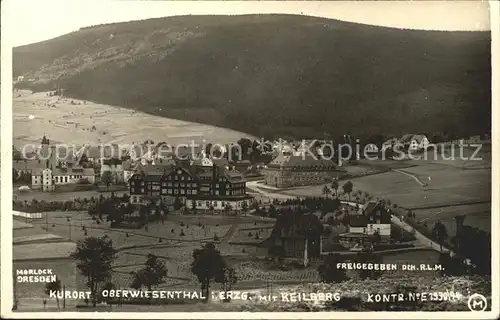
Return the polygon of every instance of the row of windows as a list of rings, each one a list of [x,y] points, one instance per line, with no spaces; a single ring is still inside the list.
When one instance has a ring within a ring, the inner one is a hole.
[[[191,177],[182,175],[183,176],[176,176],[178,175],[173,176],[173,177],[169,175],[169,176],[166,177],[166,180],[170,181],[173,180],[177,181],[179,180],[183,181],[185,180],[190,181],[191,179]]]
[[[73,175],[71,176],[56,176],[55,178],[55,182],[57,183],[61,182],[61,183],[65,182],[69,182],[69,179],[80,179],[84,176],[80,175]]]
[[[205,207],[210,208],[208,207],[212,206],[215,208],[223,208],[227,205],[232,206],[234,205],[229,202],[220,201],[214,201],[206,200],[205,203]],[[196,202],[198,207],[202,207],[203,205],[203,201],[200,200]]]
[[[308,176],[304,177],[296,177],[291,179],[291,180],[300,181],[317,181],[325,179],[323,178],[325,177],[313,176]]]
[[[320,172],[313,171],[309,171],[307,172],[294,172],[293,175],[298,176],[303,176],[318,175],[319,173]]]
[[[193,183],[180,183],[174,182],[176,183],[168,182],[162,182],[161,186],[166,187],[182,187],[180,188],[186,187],[190,188],[195,188],[197,187],[197,183],[191,182]],[[244,183],[235,183],[233,184],[228,184],[227,187],[230,188],[234,187],[235,188],[242,188],[244,187]],[[144,186],[145,184],[143,180],[140,184],[140,186]],[[216,188],[220,188],[220,184],[216,183]],[[150,185],[155,185],[159,186],[159,184],[155,184],[151,183]]]
[[[197,186],[197,184],[195,183],[177,183],[167,182],[169,183],[163,182],[162,185],[164,187],[181,187],[186,187],[191,188],[189,187],[196,188]]]
[[[158,187],[160,186],[154,186],[149,190],[152,192],[160,192],[160,190],[162,194],[173,195],[195,195],[199,192],[195,189],[161,189]],[[240,189],[236,190],[229,190],[226,192],[220,192],[219,190],[215,190],[215,195],[242,195],[244,194],[244,190]],[[131,193],[139,193],[143,194],[146,190],[143,188],[131,188]],[[210,190],[200,190],[204,194],[210,194]]]
[[[193,190],[187,189],[189,190],[179,189],[172,189],[174,190],[168,189],[163,189],[162,192],[162,194],[175,195],[195,195],[197,194],[197,190]]]

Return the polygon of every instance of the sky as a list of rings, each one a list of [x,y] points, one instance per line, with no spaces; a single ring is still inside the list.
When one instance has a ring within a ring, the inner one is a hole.
[[[225,2],[205,1],[175,1],[101,0],[4,0],[2,4],[2,20],[7,19],[8,25],[13,26],[10,36],[11,43],[16,46],[42,41],[75,31],[82,27],[99,24],[180,15],[218,14],[225,15],[260,13],[277,13],[300,14],[330,18],[367,24],[399,28],[433,30],[490,30],[488,2],[480,0],[462,1],[427,1],[423,0],[403,1],[229,1]]]

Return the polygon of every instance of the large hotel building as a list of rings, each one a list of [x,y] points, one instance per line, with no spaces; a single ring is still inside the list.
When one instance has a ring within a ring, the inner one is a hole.
[[[224,210],[229,206],[235,210],[241,210],[246,206],[250,207],[250,202],[253,198],[246,194],[246,185],[245,180],[240,172],[221,166],[214,165],[209,167],[193,166],[171,165],[164,166],[160,165],[148,165],[140,169],[133,175],[129,181],[130,195],[130,201],[134,204],[145,204],[151,199],[161,199],[171,203],[175,198],[179,198],[186,206],[190,208],[194,206],[198,209],[205,209]]]

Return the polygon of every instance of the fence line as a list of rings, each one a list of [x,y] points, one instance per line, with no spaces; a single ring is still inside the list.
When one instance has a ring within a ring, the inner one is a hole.
[[[18,211],[13,211],[13,215],[16,216],[25,218],[30,219],[40,219],[44,216],[43,215],[41,212],[35,213],[29,213]]]

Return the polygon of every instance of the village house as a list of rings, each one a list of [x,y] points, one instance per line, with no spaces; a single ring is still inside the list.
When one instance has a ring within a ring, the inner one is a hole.
[[[201,151],[200,152],[200,156],[195,159],[191,160],[191,165],[197,167],[211,167],[214,165],[214,161],[213,161],[211,156],[205,154],[207,153],[203,150]]]
[[[405,150],[412,151],[426,150],[430,143],[428,139],[425,135],[419,134],[405,134],[399,139],[398,143],[403,145]]]
[[[97,165],[103,165],[103,160],[116,159],[121,159],[125,151],[121,149],[118,144],[109,144],[107,145],[97,146],[93,146],[87,145],[83,147],[79,150],[78,156],[84,157],[83,156],[84,153],[86,159],[92,164]]]
[[[398,143],[399,139],[394,137],[394,138],[389,139],[382,144],[382,151],[386,151],[385,150],[394,148],[394,146]]]
[[[30,160],[24,159],[22,160],[14,160],[13,163],[13,168],[18,174],[22,174],[27,173],[31,174],[33,170],[35,170],[46,167],[46,162],[42,163],[41,160]]]
[[[41,164],[46,168],[61,166],[72,165],[76,163],[76,157],[73,149],[60,145],[54,145],[42,144],[36,152],[35,159],[40,161]]]
[[[409,144],[408,150],[414,151],[423,150],[427,149],[429,147],[430,143],[428,139],[425,135],[413,135],[410,141],[410,146]]]
[[[94,170],[91,168],[85,168],[78,166],[79,167],[56,168],[40,168],[32,171],[32,189],[37,190],[41,189],[43,191],[53,191],[60,185],[65,185],[82,183],[89,184],[95,184],[95,179]]]
[[[205,151],[201,151],[199,155],[196,159],[190,161],[190,165],[201,169],[204,168],[216,166],[227,169],[231,168],[230,167],[229,162],[226,158],[222,158],[209,156],[206,155]]]
[[[391,233],[391,213],[389,209],[387,209],[382,201],[376,201],[372,200],[365,204],[360,210],[360,214],[351,216],[349,221],[348,232],[340,235],[339,236],[342,241],[349,246],[351,246],[362,243],[371,243],[375,241],[375,234],[380,235],[380,241],[388,241]]]
[[[301,156],[293,155],[285,155],[281,154],[263,168],[262,172],[265,180],[265,184],[277,188],[284,188],[324,183],[326,181],[330,181],[334,178],[338,178],[344,176],[347,172],[342,168],[336,166],[334,162],[329,160],[318,158],[308,155]]]
[[[371,143],[366,145],[365,145],[363,149],[364,153],[369,156],[370,155],[377,154],[379,151],[379,149],[375,144]]]
[[[244,175],[246,175],[248,171],[252,168],[252,165],[250,161],[248,160],[240,160],[234,162],[230,165],[232,169],[237,171]]]
[[[401,138],[397,139],[398,138],[392,138],[383,143],[382,150],[386,150],[389,148],[396,148],[401,151],[408,151],[413,152],[427,149],[431,144],[429,140],[425,135],[421,134],[404,134]]]
[[[132,176],[134,175],[136,171],[135,166],[132,160],[128,159],[122,163],[123,175],[123,182],[127,184]]]
[[[173,147],[167,143],[165,142],[161,142],[156,145],[155,155],[157,160],[158,159],[162,159],[164,160],[173,159],[174,153]]]
[[[320,258],[322,250],[322,240],[323,228],[322,224],[317,216],[313,214],[309,214],[290,211],[277,217],[274,227],[269,238],[262,243],[267,247],[269,256],[278,256],[286,258],[294,258],[303,261],[306,265],[311,258]]]
[[[110,159],[102,159],[102,162],[100,170],[100,174],[101,178],[104,172],[110,172],[111,174],[112,179],[112,183],[116,184],[120,184],[124,183],[124,175],[123,162],[121,159],[117,158],[112,158]]]

